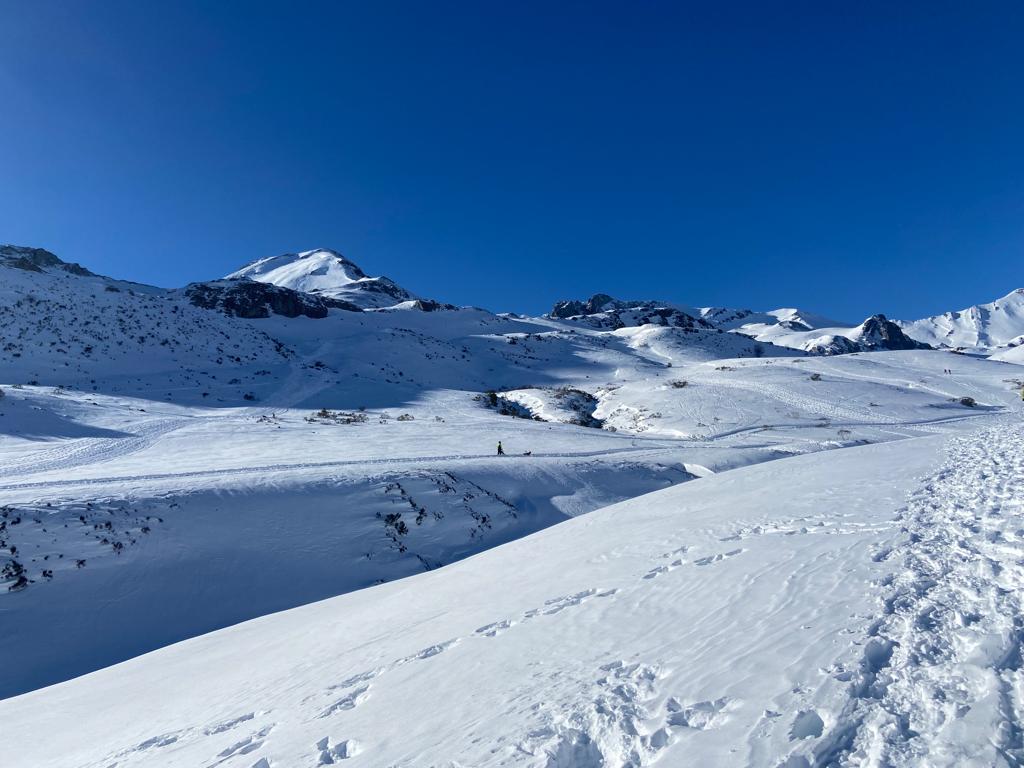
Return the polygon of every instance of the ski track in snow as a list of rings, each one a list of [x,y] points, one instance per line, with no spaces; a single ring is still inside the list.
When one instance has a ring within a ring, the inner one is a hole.
[[[191,418],[165,418],[155,419],[133,426],[134,434],[121,438],[84,438],[67,442],[51,449],[36,453],[21,461],[9,463],[0,468],[0,477],[21,476],[66,469],[105,462],[124,457],[143,450],[155,444],[160,438],[177,430],[192,422]],[[1,486],[6,490],[12,486]]]

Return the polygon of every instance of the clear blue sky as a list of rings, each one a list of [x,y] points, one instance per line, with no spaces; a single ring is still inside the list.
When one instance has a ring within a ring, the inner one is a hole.
[[[256,257],[323,246],[339,249],[373,274],[386,274],[422,295],[501,310],[541,311],[557,299],[594,293],[760,308],[795,305],[853,321],[875,311],[911,318],[995,298],[1024,283],[1024,6],[1019,2],[596,3],[546,2],[150,2],[102,0],[8,0],[0,7],[0,241],[42,246],[106,274],[169,286],[221,275]]]

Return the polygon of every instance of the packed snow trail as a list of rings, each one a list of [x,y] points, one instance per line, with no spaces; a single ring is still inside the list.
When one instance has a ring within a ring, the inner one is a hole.
[[[539,452],[526,455],[504,454],[500,457],[493,453],[357,459],[319,462],[285,463],[258,466],[189,471],[176,473],[157,473],[89,478],[33,481],[0,485],[0,490],[115,484],[131,482],[241,475],[248,475],[287,471],[368,466],[369,467],[467,461],[490,459],[506,461],[517,459],[570,459],[591,458],[625,454],[661,453],[672,450],[672,446],[641,446],[570,452]]]
[[[876,554],[879,559],[900,561],[899,570],[888,579],[880,617],[865,645],[864,659],[852,690],[852,698],[840,717],[833,738],[820,746],[815,765],[988,766],[1024,764],[1024,675],[1022,671],[1024,560],[1024,427],[1017,421],[950,441],[946,465],[913,496],[901,514],[906,540],[898,548]]]

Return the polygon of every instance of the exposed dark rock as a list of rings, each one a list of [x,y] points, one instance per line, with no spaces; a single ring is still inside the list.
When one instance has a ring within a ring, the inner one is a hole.
[[[456,310],[459,308],[452,304],[438,302],[434,300],[426,299],[419,299],[414,302],[413,306],[417,309],[426,312],[430,312],[444,310]]]
[[[315,319],[325,318],[331,308],[357,312],[363,311],[354,304],[325,296],[304,293],[266,283],[261,283],[249,280],[226,280],[192,284],[185,288],[185,295],[193,305],[206,309],[216,309],[233,316],[250,319],[266,318],[273,314],[291,318],[303,316]]]
[[[602,312],[607,308],[616,308],[615,305],[624,305],[628,302],[618,302],[606,294],[596,294],[584,302],[573,300],[561,301],[555,304],[550,314],[551,317],[563,319],[578,316],[596,314]]]
[[[880,313],[865,320],[851,337],[837,335],[824,337],[817,343],[806,348],[811,354],[834,355],[868,351],[893,350],[932,349],[929,345],[916,341],[905,335],[901,328]]]
[[[596,294],[585,302],[573,300],[560,302],[555,305],[550,314],[552,318],[569,319],[585,323],[593,327],[613,330],[625,327],[633,327],[650,324],[688,329],[715,329],[713,325],[704,320],[693,316],[677,308],[653,301],[624,301],[614,299],[606,294]]]
[[[866,350],[875,350],[879,349],[896,350],[931,349],[930,345],[916,341],[907,336],[898,325],[890,321],[882,314],[877,314],[865,320],[856,339],[862,348]]]
[[[52,253],[44,249],[11,245],[0,245],[0,261],[10,266],[29,271],[42,272],[48,269],[59,269],[79,276],[95,276],[92,272],[78,264],[64,262]]]

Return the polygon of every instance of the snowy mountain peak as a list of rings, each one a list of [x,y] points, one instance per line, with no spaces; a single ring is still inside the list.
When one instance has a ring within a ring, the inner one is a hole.
[[[950,312],[914,321],[897,321],[903,330],[911,337],[935,346],[944,346],[964,348],[994,349],[1007,346],[1024,331],[1024,289],[1019,288],[990,303],[975,305],[959,311]]]
[[[399,303],[412,300],[416,297],[386,277],[368,277],[359,266],[336,251],[328,249],[315,249],[260,259],[227,276],[226,279],[248,279],[306,293],[318,294],[346,301],[364,308],[377,308],[393,306]]]

